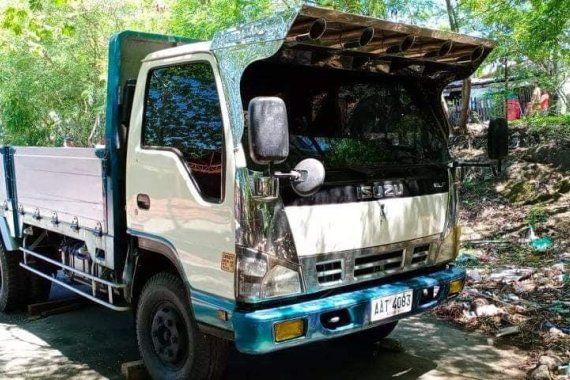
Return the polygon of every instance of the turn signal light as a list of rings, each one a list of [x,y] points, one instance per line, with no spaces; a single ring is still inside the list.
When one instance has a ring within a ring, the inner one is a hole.
[[[276,323],[274,326],[274,336],[276,342],[281,342],[297,338],[305,335],[305,319],[297,319]]]
[[[464,286],[464,281],[462,279],[456,280],[450,282],[448,295],[453,295],[457,294],[461,292]]]

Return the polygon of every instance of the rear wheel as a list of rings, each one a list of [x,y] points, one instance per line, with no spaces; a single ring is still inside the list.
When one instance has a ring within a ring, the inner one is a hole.
[[[27,274],[19,265],[21,254],[18,252],[10,252],[5,250],[0,243],[0,311],[12,311],[22,307],[25,302],[25,294]]]
[[[33,304],[47,302],[49,298],[52,286],[52,281],[33,273],[29,273],[27,292],[27,299],[26,297],[27,304]],[[32,262],[28,261],[28,264],[37,270],[51,277],[57,273],[57,267],[49,263],[39,260],[32,260]],[[58,252],[57,248],[53,249],[45,248],[39,253],[53,259],[58,257],[56,255]]]
[[[176,276],[169,273],[159,273],[149,279],[142,291],[137,308],[136,327],[139,349],[144,362],[151,377],[157,379],[209,379],[220,378],[224,372],[229,344],[216,338],[207,336],[200,332],[191,312],[189,298],[184,290],[184,283]]]
[[[42,303],[48,301],[50,295],[52,282],[33,273],[29,275],[28,284],[27,304]]]

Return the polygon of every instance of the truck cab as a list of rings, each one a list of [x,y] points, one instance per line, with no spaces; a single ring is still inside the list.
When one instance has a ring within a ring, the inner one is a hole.
[[[448,123],[440,99],[445,84],[470,76],[495,46],[489,40],[426,29],[304,5],[262,20],[217,33],[211,42],[125,31],[113,37],[110,46],[105,148],[44,148],[4,147],[0,188],[5,214],[0,221],[2,236],[0,308],[7,311],[32,300],[22,289],[36,276],[46,288],[55,282],[107,307],[136,312],[138,342],[145,365],[154,378],[203,378],[220,376],[228,347],[233,343],[240,352],[260,354],[354,333],[378,339],[389,334],[400,319],[432,308],[461,292],[466,272],[452,265],[459,248],[460,229],[457,223],[456,168],[448,150]],[[72,284],[89,284],[90,291]]]

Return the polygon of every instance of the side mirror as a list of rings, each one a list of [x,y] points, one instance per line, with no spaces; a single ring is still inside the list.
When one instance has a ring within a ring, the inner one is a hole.
[[[255,163],[262,165],[267,165],[273,163],[281,163],[287,159],[289,152],[289,141],[288,118],[286,106],[283,100],[277,97],[256,97],[250,101],[248,109],[249,117],[249,129],[248,133],[250,152],[250,156]]]
[[[489,123],[488,133],[487,138],[487,149],[488,155],[490,159],[496,159],[500,160],[506,158],[508,154],[508,126],[506,118],[498,118],[496,119],[491,119]]]

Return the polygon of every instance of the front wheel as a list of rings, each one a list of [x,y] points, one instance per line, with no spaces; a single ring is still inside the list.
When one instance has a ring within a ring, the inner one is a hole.
[[[0,312],[12,311],[22,307],[25,302],[26,286],[27,274],[24,269],[19,266],[19,263],[22,256],[19,252],[14,252],[6,251],[0,242]]]
[[[142,291],[137,308],[136,323],[136,329],[139,348],[142,358],[151,377],[155,379],[209,379],[220,378],[224,372],[227,354],[229,347],[228,343],[213,337],[206,336],[199,331],[197,324],[192,315],[189,298],[184,290],[184,284],[178,277],[170,273],[159,273],[149,279]]]

